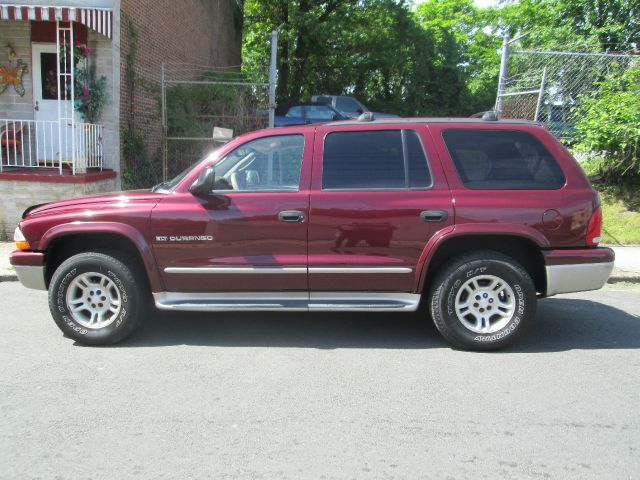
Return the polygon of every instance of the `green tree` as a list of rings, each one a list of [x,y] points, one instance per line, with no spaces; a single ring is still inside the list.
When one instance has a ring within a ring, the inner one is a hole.
[[[418,20],[424,29],[430,31],[435,39],[438,62],[458,70],[458,77],[455,83],[455,101],[457,114],[464,115],[489,109],[494,105],[497,86],[500,58],[498,53],[501,43],[501,36],[494,32],[497,28],[490,23],[494,20],[494,9],[476,7],[472,0],[428,0],[418,5],[416,11]]]
[[[279,33],[277,102],[284,103],[305,100],[315,93],[348,94],[355,96],[374,109],[386,110],[405,115],[436,114],[454,113],[456,89],[461,84],[457,64],[437,61],[438,52],[431,32],[420,27],[407,2],[400,0],[321,1],[315,0],[249,0],[245,4],[243,59],[245,69],[266,78],[270,30],[277,29]]]
[[[608,79],[601,83],[598,95],[583,99],[580,118],[575,127],[582,142],[575,148],[591,153],[595,152],[604,156],[599,163],[600,172],[604,175],[606,180],[613,183],[621,176],[640,176],[640,101],[640,67],[627,70],[622,75],[614,73]]]

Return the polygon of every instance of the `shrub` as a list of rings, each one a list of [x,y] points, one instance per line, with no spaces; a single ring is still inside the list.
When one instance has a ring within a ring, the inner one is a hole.
[[[588,152],[593,156],[603,158],[596,163],[606,182],[613,183],[619,176],[640,176],[640,68],[632,68],[621,74],[614,74],[602,82],[597,95],[583,99],[580,113],[576,128],[580,142],[575,148],[579,151]]]

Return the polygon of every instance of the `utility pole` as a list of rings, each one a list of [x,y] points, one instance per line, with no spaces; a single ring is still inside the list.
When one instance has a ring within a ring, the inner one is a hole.
[[[277,76],[277,54],[278,34],[276,30],[272,30],[271,49],[271,59],[269,73],[269,127],[273,129],[275,121],[276,86]]]
[[[510,37],[508,33],[506,33],[503,39],[501,63],[500,68],[498,89],[495,108],[496,116],[500,119],[503,109],[503,95],[505,91],[508,71],[509,45],[510,41]]]

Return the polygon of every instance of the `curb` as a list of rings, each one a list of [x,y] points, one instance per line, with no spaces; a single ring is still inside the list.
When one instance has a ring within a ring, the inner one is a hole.
[[[18,281],[18,276],[14,273],[0,273],[0,282],[7,282]]]
[[[608,284],[623,283],[623,282],[630,283],[640,283],[640,275],[611,275],[607,281]]]

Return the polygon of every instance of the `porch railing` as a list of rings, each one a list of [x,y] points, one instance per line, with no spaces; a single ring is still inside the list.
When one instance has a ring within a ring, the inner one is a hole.
[[[86,171],[87,168],[103,168],[104,159],[103,150],[103,126],[99,124],[94,124],[75,122],[73,126],[56,121],[36,120],[0,119],[0,171],[9,167],[34,168],[58,168],[61,174],[65,169],[74,174]]]

